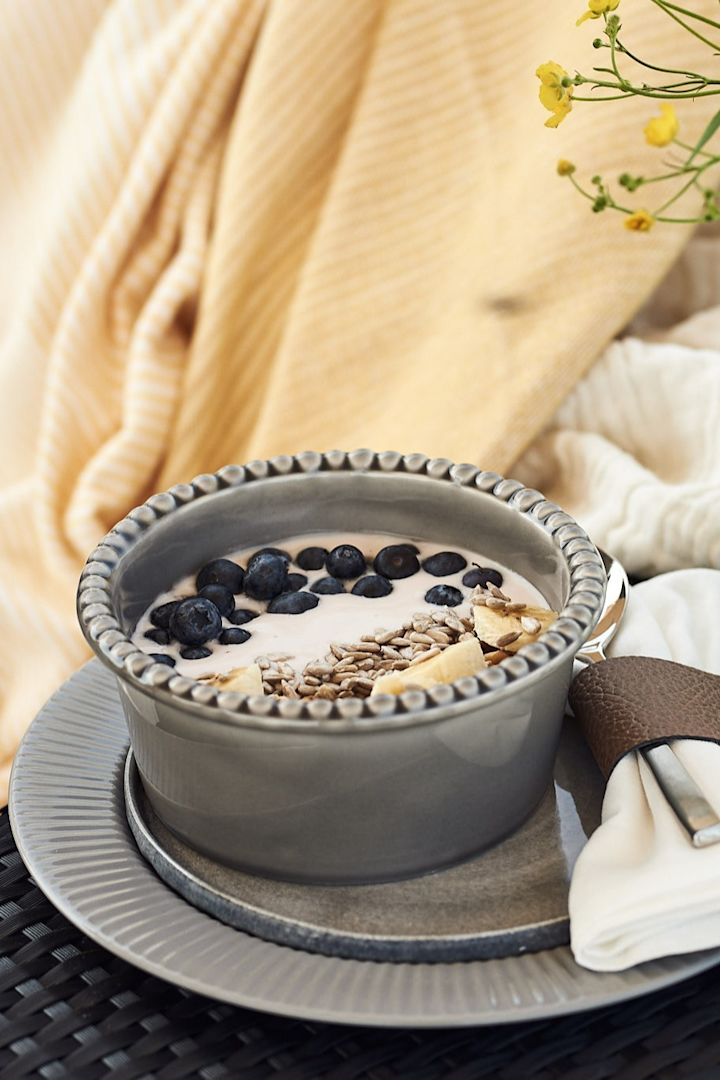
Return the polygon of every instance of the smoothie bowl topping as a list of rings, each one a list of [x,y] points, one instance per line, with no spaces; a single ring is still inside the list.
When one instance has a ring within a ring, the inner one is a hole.
[[[139,619],[132,639],[139,649],[181,674],[220,690],[284,698],[329,701],[426,688],[476,674],[488,665],[498,663],[537,638],[557,617],[536,588],[520,575],[476,553],[383,534],[320,534],[288,538],[271,547],[240,549],[223,558],[215,558],[156,597]]]

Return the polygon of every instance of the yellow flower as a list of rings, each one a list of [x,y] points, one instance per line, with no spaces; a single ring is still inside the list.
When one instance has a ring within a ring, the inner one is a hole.
[[[576,171],[576,166],[571,162],[565,159],[560,159],[557,163],[557,174],[561,176],[568,176],[572,174]]]
[[[632,231],[647,232],[652,228],[655,220],[651,213],[644,209],[639,209],[626,218],[624,224],[626,228]]]
[[[536,75],[540,79],[539,98],[542,105],[553,114],[544,124],[549,127],[556,127],[572,109],[572,98],[573,86],[562,86],[562,80],[569,77],[568,72],[560,65],[551,61],[539,66],[536,71]]]
[[[576,25],[580,25],[587,20],[600,18],[601,16],[617,9],[620,0],[588,0],[588,10],[577,20]]]
[[[645,137],[648,144],[658,147],[663,147],[671,143],[679,131],[679,122],[672,104],[661,103],[661,115],[652,118],[644,128]]]

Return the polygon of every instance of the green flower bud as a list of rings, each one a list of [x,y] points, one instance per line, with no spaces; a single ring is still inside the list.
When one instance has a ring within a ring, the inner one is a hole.
[[[618,179],[618,183],[623,187],[630,192],[634,192],[641,186],[644,181],[644,177],[634,177],[627,173],[622,173]]]

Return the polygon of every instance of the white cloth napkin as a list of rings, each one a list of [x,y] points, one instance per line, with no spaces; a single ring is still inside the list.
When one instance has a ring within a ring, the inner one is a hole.
[[[617,971],[654,958],[720,946],[720,844],[701,849],[694,848],[668,805],[651,771],[635,752],[621,759],[609,778],[602,810],[602,822],[581,853],[574,869],[569,898],[572,950],[578,964],[596,971]],[[627,613],[610,653],[614,655],[646,655],[672,660],[720,674],[720,571],[696,569],[664,574],[633,588]],[[683,740],[673,743],[673,748],[715,809],[720,813],[720,746],[706,741]]]

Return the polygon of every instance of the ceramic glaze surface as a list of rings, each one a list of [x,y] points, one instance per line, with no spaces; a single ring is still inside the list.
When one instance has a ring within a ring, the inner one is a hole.
[[[141,969],[183,987],[237,1005],[311,1020],[396,1027],[437,1027],[520,1022],[603,1006],[662,988],[705,969],[720,960],[720,950],[653,961],[624,972],[600,974],[577,967],[567,946],[498,959],[460,963],[381,963],[322,956],[264,941],[227,925],[191,906],[159,879],[137,849],[126,821],[122,784],[128,741],[113,676],[92,661],[60,689],[33,723],[18,753],[11,780],[10,817],[19,851],[35,881],[60,911],[95,941]],[[562,789],[568,791],[568,780],[558,777]]]
[[[508,956],[569,943],[567,900],[569,883],[576,858],[599,821],[604,787],[602,778],[583,739],[570,721],[564,728],[554,768],[554,778],[535,812],[516,832],[477,857],[446,870],[389,884],[321,887],[275,881],[237,871],[198,853],[173,834],[151,810],[131,754],[125,772],[126,812],[140,850],[165,882],[196,906],[223,921],[267,939],[327,955],[372,960],[452,962]]]
[[[602,606],[606,573],[595,548],[570,517],[515,481],[436,459],[362,452],[304,455],[222,470],[152,498],[117,527],[92,555],[79,586],[80,622],[99,657],[118,675],[122,702],[140,774],[153,808],[166,825],[197,850],[245,871],[293,881],[340,883],[386,881],[415,875],[468,858],[517,828],[535,808],[549,783],[575,653],[592,629]],[[127,637],[156,595],[210,560],[242,547],[271,545],[279,538],[320,532],[377,532],[475,551],[521,575],[561,617],[536,641],[501,663],[455,683],[390,695],[311,702],[218,692],[151,661]]]

